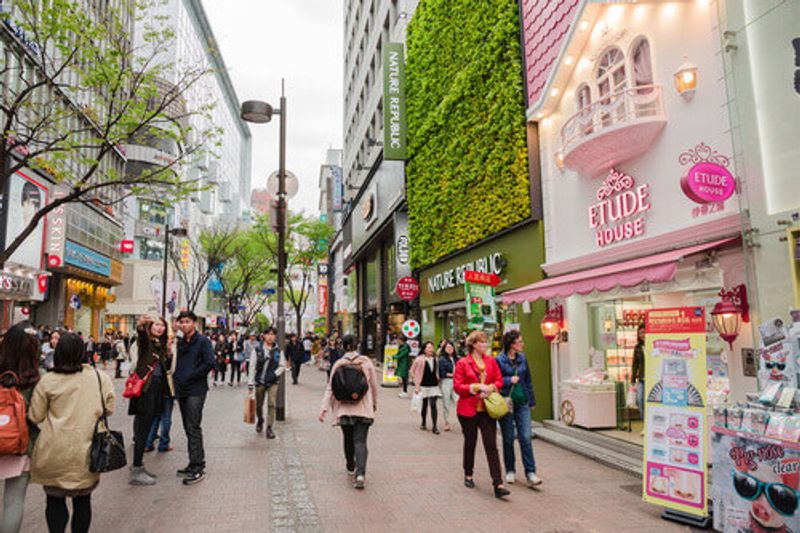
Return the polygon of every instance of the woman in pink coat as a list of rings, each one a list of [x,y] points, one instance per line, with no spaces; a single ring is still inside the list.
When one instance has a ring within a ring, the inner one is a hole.
[[[319,418],[320,422],[324,422],[327,413],[330,409],[337,425],[341,427],[344,438],[344,450],[348,474],[355,477],[353,487],[359,489],[363,489],[365,485],[365,475],[368,452],[367,445],[367,438],[369,427],[373,423],[377,405],[378,389],[374,366],[369,358],[359,354],[356,350],[356,342],[353,335],[347,335],[342,338],[342,343],[345,355],[337,360],[331,371],[331,378],[328,383],[321,407]],[[359,400],[351,402],[340,401],[334,396],[332,384],[336,378],[336,373],[339,368],[348,365],[353,365],[358,367],[364,374],[368,388]]]

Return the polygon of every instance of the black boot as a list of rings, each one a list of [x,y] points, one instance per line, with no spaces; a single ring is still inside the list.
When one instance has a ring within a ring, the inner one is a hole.
[[[256,431],[257,433],[261,433],[263,429],[263,423],[264,423],[263,419],[259,419],[257,422],[256,427]]]

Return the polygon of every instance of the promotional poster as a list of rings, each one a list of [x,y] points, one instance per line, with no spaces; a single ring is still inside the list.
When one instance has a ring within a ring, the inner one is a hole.
[[[387,344],[384,348],[384,360],[382,372],[382,386],[398,386],[398,379],[395,374],[396,368],[396,364],[395,356],[398,351],[398,346],[395,344]]]
[[[705,310],[701,307],[654,309],[647,312],[645,323],[645,454],[643,494],[644,500],[671,509],[701,516],[707,515],[707,459],[705,447],[706,422],[706,335]]]
[[[766,438],[737,431],[714,427],[711,442],[714,459],[714,476],[712,489],[714,524],[714,529],[722,532],[753,533],[767,532],[787,533],[800,531],[800,514],[797,509],[800,484],[800,445]]]
[[[471,330],[477,329],[494,330],[496,325],[496,305],[494,288],[500,280],[496,275],[471,271],[466,271],[464,284],[466,301],[467,327]]]
[[[43,185],[22,172],[18,172],[10,177],[9,192],[8,200],[11,211],[15,216],[8,216],[6,231],[6,242],[11,243],[28,225],[37,211],[44,207],[47,201],[47,188]],[[42,219],[33,232],[11,256],[10,261],[26,266],[37,269],[41,268],[44,239],[44,219]]]

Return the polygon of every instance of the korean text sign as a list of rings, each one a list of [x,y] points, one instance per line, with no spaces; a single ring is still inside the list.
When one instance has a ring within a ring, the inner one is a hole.
[[[645,501],[679,511],[701,516],[707,515],[707,488],[706,351],[706,334],[705,311],[703,307],[660,308],[648,311],[645,322],[645,449],[643,497]]]

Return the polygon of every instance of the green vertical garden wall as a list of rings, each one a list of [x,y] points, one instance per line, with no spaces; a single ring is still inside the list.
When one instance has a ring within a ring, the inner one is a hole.
[[[517,0],[422,0],[409,26],[407,44],[407,99],[409,142],[409,157],[406,174],[413,267],[422,267],[530,216],[530,205],[522,61],[520,48]]]

